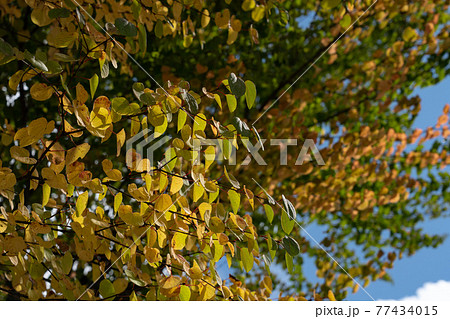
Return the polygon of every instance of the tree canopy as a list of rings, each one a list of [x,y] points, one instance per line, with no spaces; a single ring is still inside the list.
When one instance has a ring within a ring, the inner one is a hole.
[[[445,238],[424,232],[420,223],[426,219],[446,217],[449,206],[449,173],[443,169],[449,164],[449,105],[443,105],[435,126],[416,130],[412,125],[421,110],[421,98],[412,94],[415,88],[435,85],[450,73],[449,3],[445,0],[293,0],[226,0],[214,1],[192,0],[14,0],[0,2],[0,75],[2,92],[0,103],[0,297],[5,299],[126,300],[303,300],[341,299],[376,280],[390,280],[389,271],[398,259],[427,247],[437,247]],[[312,140],[317,146],[323,165],[309,152],[298,162],[301,144]],[[213,145],[195,148],[196,141],[219,140],[220,160]],[[317,240],[306,231],[311,224],[327,231]],[[317,279],[306,275],[304,266],[308,259],[314,262]],[[153,162],[141,155],[136,145],[153,150]],[[217,266],[227,264],[232,275],[221,279]],[[152,143],[167,137],[165,144],[152,148]],[[256,151],[267,165],[256,162]]]

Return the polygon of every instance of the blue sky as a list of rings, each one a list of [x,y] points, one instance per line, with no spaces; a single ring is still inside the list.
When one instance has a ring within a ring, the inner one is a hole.
[[[417,290],[428,282],[436,282],[440,280],[444,280],[450,282],[450,237],[442,245],[435,249],[424,249],[412,256],[396,261],[390,274],[395,283],[379,282],[375,282],[368,286],[367,291],[376,299],[401,299],[407,296],[415,295]],[[429,126],[435,125],[438,118],[442,113],[443,108],[446,104],[450,104],[450,77],[448,77],[436,85],[421,89],[416,89],[413,95],[419,95],[422,100],[422,108],[414,124],[414,127],[425,129]],[[424,222],[423,226],[426,232],[433,234],[450,234],[450,218],[440,218],[440,219]],[[370,300],[364,292],[360,291],[356,294],[349,296],[348,300]],[[446,299],[450,301],[450,293]]]
[[[431,295],[435,300],[437,295],[445,295],[444,299],[450,300],[450,237],[442,245],[435,249],[429,248],[421,250],[414,255],[396,261],[393,269],[389,270],[393,283],[381,281],[371,283],[366,289],[371,296],[378,300],[394,299],[399,300],[407,297],[411,300]],[[414,127],[425,129],[436,124],[438,118],[442,113],[445,104],[450,103],[450,77],[447,78],[434,86],[415,90],[412,95],[419,95],[422,100],[422,108],[415,122]],[[440,218],[435,220],[428,220],[421,224],[428,234],[450,234],[450,218]],[[323,238],[323,227],[311,225],[305,229],[318,241]],[[305,275],[311,279],[315,277],[315,267],[312,261],[305,260],[303,268]],[[347,300],[371,300],[369,296],[360,289],[356,294],[349,294]],[[288,276],[281,267],[273,265],[271,271],[278,275],[280,279],[288,280]],[[218,266],[219,275],[224,279],[228,277],[229,271],[225,261]],[[279,292],[275,291],[272,296],[276,298]]]

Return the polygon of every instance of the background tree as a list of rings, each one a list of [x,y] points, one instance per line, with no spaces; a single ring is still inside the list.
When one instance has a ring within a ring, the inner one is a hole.
[[[395,260],[422,248],[439,245],[444,238],[422,232],[420,221],[444,216],[448,208],[449,174],[442,170],[448,162],[448,104],[434,127],[414,131],[411,126],[420,109],[420,98],[410,96],[414,88],[436,84],[449,73],[448,1],[264,1],[136,0],[132,1],[70,0],[59,1],[19,0],[0,4],[0,55],[2,87],[1,117],[0,224],[0,294],[6,299],[146,299],[151,300],[268,299],[275,287],[281,291],[280,299],[345,298],[348,292],[377,279],[390,280],[388,273]],[[280,165],[280,149],[267,145],[262,155],[268,166],[242,165],[248,143],[262,143],[261,139],[314,139],[326,163],[321,167],[313,160],[295,166],[300,147],[287,146],[287,165]],[[126,140],[149,128],[153,134],[173,137],[170,143],[156,154],[162,165],[152,165],[124,147]],[[237,166],[209,159],[214,148],[204,148],[199,163],[193,162],[192,139],[220,138],[225,157],[237,146]],[[318,245],[301,230],[314,222],[328,229]],[[302,266],[306,258],[314,259],[320,282],[305,277]],[[289,271],[292,281],[283,284],[269,268],[275,262]],[[221,279],[215,265],[224,259],[235,275]],[[326,254],[334,255],[347,274]]]

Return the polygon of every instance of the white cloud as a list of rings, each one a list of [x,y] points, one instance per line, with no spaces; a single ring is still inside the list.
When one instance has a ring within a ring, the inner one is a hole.
[[[425,283],[422,287],[418,288],[416,292],[416,295],[412,296],[408,296],[401,299],[401,301],[446,301],[450,300],[450,281],[441,280],[437,282],[429,282]]]

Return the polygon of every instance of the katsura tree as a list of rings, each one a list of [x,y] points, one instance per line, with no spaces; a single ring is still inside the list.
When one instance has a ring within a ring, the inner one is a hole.
[[[5,299],[124,300],[300,300],[341,299],[376,280],[390,280],[389,272],[396,260],[426,247],[437,247],[445,238],[423,232],[420,224],[426,218],[445,218],[449,203],[448,146],[448,104],[433,127],[414,129],[412,124],[420,111],[420,97],[412,95],[414,88],[433,85],[449,74],[449,24],[448,1],[367,0],[281,1],[122,0],[19,0],[0,3],[1,124],[0,191],[0,296]],[[307,231],[310,224],[325,230],[323,238],[313,238]],[[316,278],[306,275],[303,266],[307,260],[315,262]],[[218,267],[228,267],[230,276],[222,279]],[[314,145],[304,151],[303,144]]]

